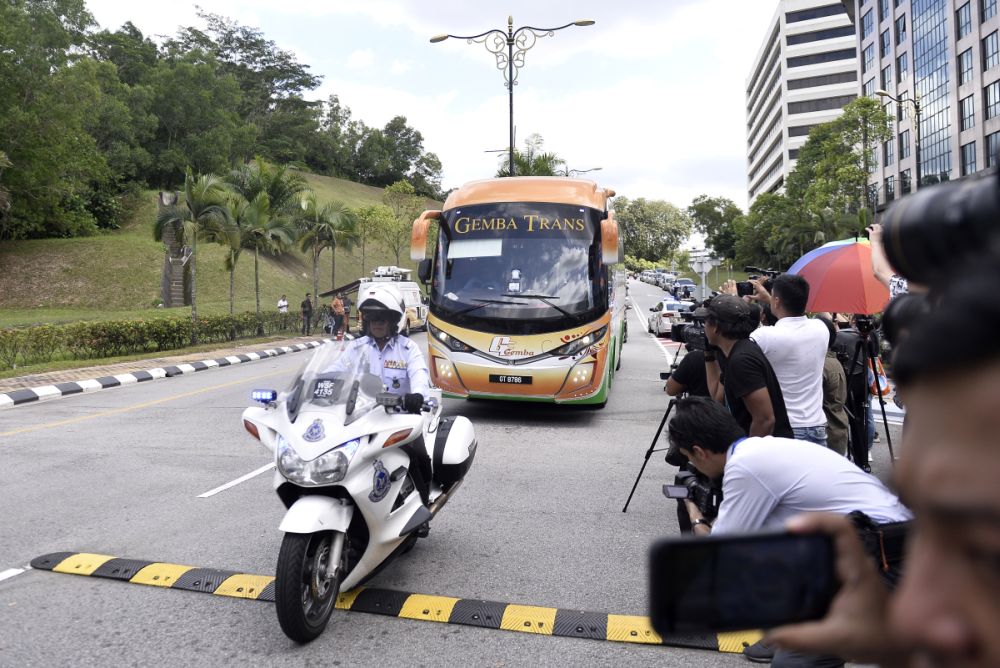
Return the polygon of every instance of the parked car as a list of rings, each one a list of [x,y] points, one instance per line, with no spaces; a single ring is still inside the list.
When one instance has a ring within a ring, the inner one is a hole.
[[[673,274],[664,273],[656,274],[656,285],[662,289],[669,290],[671,286],[676,278]]]
[[[673,281],[671,292],[675,298],[682,298],[685,288],[688,288],[689,292],[689,296],[693,297],[695,295],[696,285],[693,280],[686,278],[680,278]]]
[[[650,314],[647,321],[648,331],[658,336],[669,335],[672,330],[674,324],[681,323],[682,319],[680,315],[681,312],[690,308],[688,305],[671,298],[666,298],[657,304],[650,308]]]

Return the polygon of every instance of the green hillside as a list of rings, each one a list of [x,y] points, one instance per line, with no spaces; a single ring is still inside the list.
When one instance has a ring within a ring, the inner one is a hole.
[[[129,223],[123,229],[93,237],[0,242],[0,327],[62,322],[170,315],[189,312],[189,308],[173,309],[157,308],[165,246],[153,240],[156,192],[147,191]],[[261,309],[274,309],[279,296],[285,293],[294,308],[312,288],[310,260],[298,250],[280,259],[261,256]],[[224,266],[225,250],[219,245],[198,243],[197,294],[199,313],[226,313],[229,308],[229,275]],[[353,207],[381,202],[382,189],[339,179],[308,174],[304,175],[322,202],[338,199]],[[237,311],[254,309],[253,253],[243,252],[235,276]],[[359,277],[362,273],[360,249],[351,254],[338,251],[336,261],[336,280],[339,285]],[[366,271],[376,265],[395,263],[395,259],[376,244],[367,244]],[[321,255],[318,274],[321,291],[332,288],[331,255],[327,250]],[[412,266],[406,253],[400,259],[401,266]]]

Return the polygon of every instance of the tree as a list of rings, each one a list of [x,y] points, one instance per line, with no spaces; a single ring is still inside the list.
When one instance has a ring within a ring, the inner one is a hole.
[[[731,259],[735,257],[736,230],[737,224],[744,214],[735,203],[725,197],[710,197],[706,195],[701,195],[694,200],[687,210],[687,214],[691,219],[695,229],[706,235],[706,245],[711,248],[716,256],[720,258]]]
[[[425,197],[437,200],[443,200],[441,179],[442,165],[438,156],[434,153],[429,152],[424,154],[417,160],[410,177],[416,193]]]
[[[411,237],[412,223],[422,212],[426,208],[423,198],[416,194],[415,187],[408,182],[400,180],[386,187],[383,194],[383,203],[393,211],[393,219],[378,230],[377,235],[394,255],[396,266],[400,261],[400,254],[408,245]]]
[[[521,151],[515,148],[514,153],[514,167],[516,176],[526,176],[530,175],[543,176],[554,176],[559,174],[560,168],[565,166],[565,162],[554,153],[543,151],[544,140],[540,134],[533,133],[525,141],[525,150]],[[509,153],[504,153],[500,158],[500,165],[496,175],[498,177],[510,176]]]
[[[393,211],[388,207],[382,204],[363,206],[355,211],[357,235],[362,254],[361,263],[361,271],[363,275],[366,268],[366,245],[368,241],[378,237],[380,230],[392,224],[394,217]]]
[[[9,214],[11,204],[8,190],[0,183],[0,240],[4,237],[2,225],[6,223],[7,218]],[[3,151],[0,151],[0,180],[1,182],[4,170],[12,167],[12,164]]]
[[[331,249],[332,260],[331,267],[331,289],[336,287],[335,269],[336,265],[336,251],[338,247],[351,248],[357,240],[357,234],[355,226],[355,213],[339,200],[324,204],[320,204],[314,192],[310,191],[301,199],[301,211],[298,220],[301,232],[300,241],[302,250],[310,253],[312,262],[313,294],[319,295],[318,274],[318,263],[321,252],[327,248]]]
[[[631,255],[654,262],[669,255],[681,245],[691,232],[692,224],[688,215],[673,205],[664,201],[641,198],[630,200],[624,197],[619,197],[614,200],[614,206],[625,248]]]
[[[154,229],[154,240],[162,241],[164,228],[168,225],[173,226],[177,237],[183,243],[191,245],[190,264],[192,331],[192,344],[198,344],[198,324],[196,300],[196,277],[197,245],[198,235],[205,233],[206,228],[213,228],[211,234],[215,237],[218,228],[230,224],[229,213],[225,203],[226,194],[223,182],[212,174],[195,176],[189,167],[185,174],[183,193],[183,203],[165,208],[158,215]]]
[[[265,189],[256,194],[252,200],[245,201],[245,205],[240,207],[242,214],[241,235],[243,247],[254,250],[254,272],[256,307],[259,336],[263,333],[263,326],[260,316],[261,308],[260,303],[259,258],[261,251],[274,255],[285,251],[291,246],[297,236],[293,222],[279,211],[273,212],[271,208],[271,201]]]

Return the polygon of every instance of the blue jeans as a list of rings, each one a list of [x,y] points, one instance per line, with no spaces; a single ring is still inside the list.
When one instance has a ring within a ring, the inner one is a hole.
[[[867,428],[866,432],[867,446],[868,450],[871,451],[873,444],[876,428],[874,418],[874,413],[872,407],[872,403],[873,397],[869,396],[866,406],[866,412]]]
[[[808,441],[822,446],[827,448],[827,437],[825,424],[824,426],[807,427],[793,427],[792,429],[795,439],[800,440]]]

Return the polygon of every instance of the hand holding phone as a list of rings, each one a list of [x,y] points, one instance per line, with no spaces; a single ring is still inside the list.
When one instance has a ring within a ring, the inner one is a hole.
[[[658,541],[650,550],[650,615],[653,627],[660,633],[718,631],[769,628],[793,622],[821,619],[825,615],[838,589],[834,566],[834,547],[830,536],[820,533],[796,535],[785,532],[764,532],[755,534],[675,538]]]

